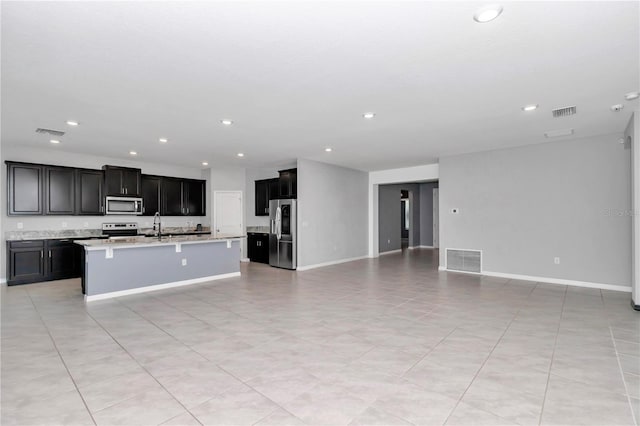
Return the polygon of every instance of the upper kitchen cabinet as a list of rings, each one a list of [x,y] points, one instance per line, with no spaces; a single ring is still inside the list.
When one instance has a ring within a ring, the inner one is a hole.
[[[76,209],[76,214],[81,215],[102,215],[104,211],[103,205],[104,199],[104,192],[103,188],[104,174],[101,170],[76,169],[76,189],[75,193]]]
[[[141,181],[143,204],[143,215],[148,216],[153,216],[157,212],[161,212],[161,191],[162,177],[158,176],[142,175]]]
[[[177,178],[164,178],[162,182],[162,188],[161,192],[162,196],[162,206],[161,215],[176,216],[183,215],[183,207],[182,202],[183,198],[182,185],[182,180]]]
[[[141,170],[139,169],[130,168],[105,165],[107,166],[103,166],[105,183],[105,191],[107,196],[141,196]]]
[[[185,210],[184,214],[191,216],[202,216],[206,215],[206,197],[205,193],[206,189],[206,182],[201,180],[183,180],[183,202]]]
[[[8,207],[7,212],[8,215],[42,215],[44,209],[43,194],[44,168],[39,165],[6,162],[8,175],[7,183],[8,187],[7,194]]]
[[[269,216],[269,200],[279,198],[279,178],[274,178],[255,181],[255,216]]]
[[[297,198],[297,168],[279,171],[279,194],[278,198],[282,199]]]
[[[45,197],[45,214],[50,215],[71,215],[75,214],[75,180],[76,176],[75,169],[63,167],[52,167],[44,166],[45,180],[45,189],[44,193]]]

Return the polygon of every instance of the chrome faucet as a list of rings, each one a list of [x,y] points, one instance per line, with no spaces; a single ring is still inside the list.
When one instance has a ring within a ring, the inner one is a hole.
[[[153,225],[153,230],[156,231],[158,239],[161,239],[161,217],[159,212],[156,212],[154,216]]]

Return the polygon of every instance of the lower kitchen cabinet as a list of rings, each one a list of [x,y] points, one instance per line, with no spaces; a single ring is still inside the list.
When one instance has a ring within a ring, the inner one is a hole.
[[[7,257],[8,285],[24,284],[62,279],[75,278],[80,276],[80,257],[79,246],[75,245],[71,239],[63,239],[59,240],[7,241]]]
[[[248,254],[250,261],[254,262],[265,263],[269,264],[269,234],[263,233],[248,233]]]

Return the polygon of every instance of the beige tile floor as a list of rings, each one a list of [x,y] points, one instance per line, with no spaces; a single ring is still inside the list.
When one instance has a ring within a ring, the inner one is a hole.
[[[298,273],[256,264],[243,265],[241,278],[84,304],[77,280],[2,288],[2,425],[44,424],[291,425],[386,425],[559,424],[630,425],[638,418],[640,375],[640,313],[630,310],[629,294],[438,272],[436,251],[417,250]]]

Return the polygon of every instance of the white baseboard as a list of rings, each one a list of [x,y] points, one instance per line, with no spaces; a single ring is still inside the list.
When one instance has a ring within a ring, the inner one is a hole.
[[[392,254],[397,253],[399,253],[403,250],[399,249],[395,249],[397,250],[394,250],[382,252],[379,253],[379,256]]]
[[[242,258],[241,257],[240,262],[247,263],[245,262],[250,262],[250,259],[248,258]]]
[[[484,271],[480,274],[474,273],[469,273],[462,271],[455,271],[449,270],[442,266],[439,266],[438,270],[443,271],[476,275],[482,275],[491,277],[504,278],[516,280],[562,285],[566,285],[580,287],[625,292],[632,292],[631,287],[616,285],[573,280],[526,275]]]
[[[2,278],[1,280],[0,278],[0,285],[6,285],[7,283],[7,282],[6,278]]]
[[[419,248],[432,249],[436,247],[429,245],[428,245],[421,245],[419,246],[416,247]]]
[[[89,302],[93,301],[106,299],[147,292],[165,289],[190,285],[216,280],[228,278],[237,277],[241,275],[240,271],[231,273],[222,274],[174,282],[148,286],[125,290],[112,292],[102,294],[87,296],[86,294],[84,297],[85,302]]]
[[[298,266],[296,270],[299,271],[304,271],[317,268],[334,265],[363,259],[370,258],[367,254],[366,256],[360,256],[358,257],[341,259],[317,264],[304,266]]]

